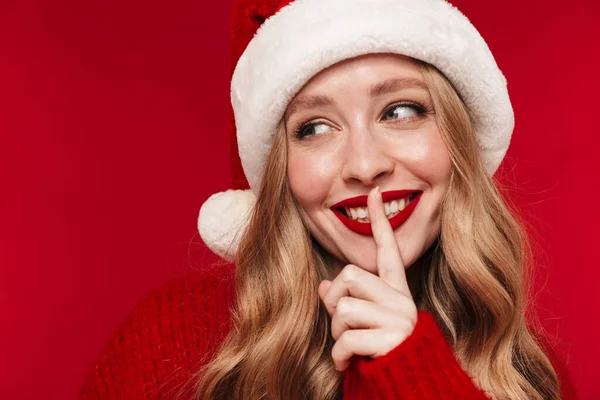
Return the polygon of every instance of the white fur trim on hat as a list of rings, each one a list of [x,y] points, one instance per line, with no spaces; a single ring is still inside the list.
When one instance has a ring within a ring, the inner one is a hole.
[[[488,173],[493,175],[507,151],[514,125],[514,117],[506,86],[506,81],[483,38],[463,14],[444,0],[295,0],[263,23],[239,60],[232,78],[231,99],[235,115],[239,153],[247,180],[254,193],[258,191],[265,161],[271,145],[271,139],[290,101],[308,80],[322,70],[340,61],[369,53],[396,53],[422,60],[436,66],[451,82],[466,103],[475,126],[479,144]]]
[[[254,193],[250,190],[227,190],[227,191],[214,194],[203,204],[200,210],[198,221],[198,229],[203,240],[208,247],[214,252],[228,261],[233,261],[237,252],[239,242],[244,231],[248,224],[256,199]]]

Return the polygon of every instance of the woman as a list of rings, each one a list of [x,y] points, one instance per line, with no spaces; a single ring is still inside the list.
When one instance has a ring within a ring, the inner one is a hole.
[[[527,323],[526,239],[495,188],[492,177],[507,150],[514,123],[506,83],[483,39],[460,12],[443,0],[298,0],[290,1],[239,1],[234,11],[232,101],[241,167],[234,165],[237,185],[246,178],[251,189],[214,194],[202,207],[198,227],[207,246],[235,264],[156,292],[131,315],[99,362],[82,398],[125,397],[224,399],[575,399],[566,375],[540,333]],[[134,351],[140,338],[151,343],[151,351]],[[137,326],[159,326],[143,334]],[[175,388],[184,376],[187,386]]]

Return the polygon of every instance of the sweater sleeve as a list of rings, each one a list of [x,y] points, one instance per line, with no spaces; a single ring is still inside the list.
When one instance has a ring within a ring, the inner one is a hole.
[[[343,400],[365,400],[369,399],[390,400],[421,400],[425,399],[448,400],[489,400],[485,393],[475,386],[472,380],[461,367],[431,313],[419,311],[417,323],[413,332],[406,340],[384,356],[373,359],[366,357],[353,357],[349,366],[344,372]]]
[[[175,398],[190,398],[195,381],[193,375],[211,355],[215,347],[211,345],[220,342],[229,329],[230,324],[228,309],[233,299],[232,268],[205,270],[165,284],[155,290],[138,303],[116,330],[93,366],[79,395],[79,400],[144,399],[161,400]]]

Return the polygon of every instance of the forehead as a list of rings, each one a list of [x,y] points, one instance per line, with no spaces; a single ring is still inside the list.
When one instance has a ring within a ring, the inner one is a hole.
[[[330,103],[332,97],[343,96],[346,90],[359,90],[372,97],[409,88],[428,90],[417,64],[413,59],[402,55],[390,54],[369,54],[337,63],[316,75],[299,91],[288,105],[285,115],[289,115],[299,109],[324,106]]]

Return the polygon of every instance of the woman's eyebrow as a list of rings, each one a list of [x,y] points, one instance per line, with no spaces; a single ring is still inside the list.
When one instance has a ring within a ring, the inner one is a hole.
[[[409,88],[417,88],[425,90],[428,90],[427,84],[420,80],[415,78],[391,78],[372,86],[369,91],[371,97],[375,97]],[[292,101],[285,113],[286,117],[301,109],[309,109],[331,105],[336,102],[331,97],[324,95],[300,95]]]
[[[301,95],[296,98],[288,107],[285,116],[290,115],[294,112],[300,109],[308,109],[331,105],[335,102],[332,98],[324,95]]]
[[[422,81],[416,78],[391,78],[377,84],[371,87],[370,92],[371,97],[375,97],[409,88],[416,88],[423,89],[428,91],[427,85]]]

